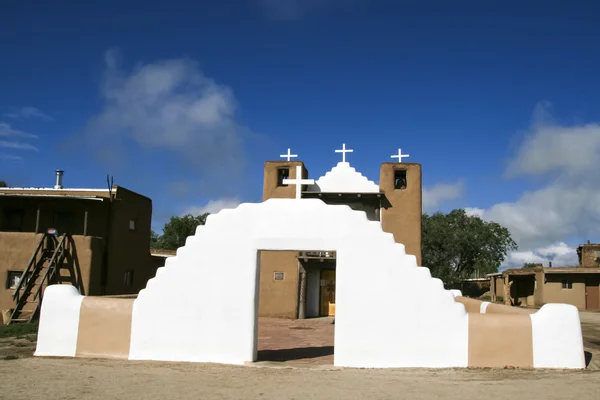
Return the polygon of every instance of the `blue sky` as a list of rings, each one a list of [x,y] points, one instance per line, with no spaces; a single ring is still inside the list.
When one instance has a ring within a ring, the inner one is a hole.
[[[426,210],[430,212],[460,207],[509,227],[520,247],[506,263],[555,260],[554,265],[574,263],[574,246],[588,239],[600,242],[600,126],[599,25],[600,5],[590,1],[454,1],[450,7],[446,1],[338,0],[153,1],[53,2],[8,0],[0,5],[2,60],[0,67],[0,176],[14,186],[49,186],[56,168],[64,169],[66,187],[105,187],[106,173],[113,175],[116,183],[153,198],[155,226],[158,230],[169,216],[261,199],[263,162],[293,149],[316,179],[341,159],[334,151],[344,143],[355,151],[347,157],[353,166],[374,181],[378,178],[379,166],[401,147],[412,162],[422,163]]]

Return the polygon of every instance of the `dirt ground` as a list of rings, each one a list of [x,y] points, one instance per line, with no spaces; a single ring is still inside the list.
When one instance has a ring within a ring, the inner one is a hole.
[[[164,399],[168,398],[191,399],[394,399],[402,398],[458,400],[471,399],[520,399],[537,400],[574,398],[600,400],[600,313],[581,313],[584,342],[590,363],[585,371],[509,370],[492,370],[458,369],[430,370],[424,369],[378,370],[340,369],[331,366],[330,343],[334,326],[325,321],[305,322],[262,322],[259,331],[259,362],[251,366],[236,367],[212,364],[141,362],[83,359],[37,358],[31,356],[35,346],[34,336],[0,339],[0,399]],[[315,345],[319,350],[304,352],[298,350],[307,345]],[[288,341],[298,345],[293,349],[286,348]],[[281,340],[281,336],[292,337]]]

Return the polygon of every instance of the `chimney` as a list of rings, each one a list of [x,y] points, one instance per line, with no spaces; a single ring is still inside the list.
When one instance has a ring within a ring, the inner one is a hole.
[[[56,183],[54,187],[54,189],[63,189],[62,180],[62,179],[64,172],[63,170],[56,170]]]
[[[549,268],[552,268],[552,263],[553,262],[549,261]]]
[[[588,238],[587,243],[587,244],[591,244],[590,240]]]

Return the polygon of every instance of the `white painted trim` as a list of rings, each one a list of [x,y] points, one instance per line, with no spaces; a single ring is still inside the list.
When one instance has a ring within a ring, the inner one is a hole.
[[[71,195],[64,195],[42,194],[20,193],[0,193],[0,196],[10,197],[14,197],[18,196],[23,197],[33,197],[56,198],[64,198],[75,199],[92,200],[101,201],[108,200],[108,198],[102,197],[83,196]]]
[[[109,189],[102,189],[94,188],[96,189],[82,188],[64,188],[60,189],[50,188],[42,188],[44,187],[37,188],[33,187],[27,188],[23,187],[19,188],[15,187],[0,188],[0,192],[3,191],[53,191],[57,192],[66,191],[94,192],[109,192]],[[117,188],[112,188],[114,192]]]
[[[480,312],[481,314],[485,314],[486,312],[487,306],[491,303],[489,302],[482,302],[480,306]]]
[[[44,300],[41,307],[40,320],[36,350],[33,356],[53,356],[74,357],[76,354],[79,322],[81,306],[84,296],[80,295],[75,286],[64,284],[55,284],[47,287],[44,292]]]

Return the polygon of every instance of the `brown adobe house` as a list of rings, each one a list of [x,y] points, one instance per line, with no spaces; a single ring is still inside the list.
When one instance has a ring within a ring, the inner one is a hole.
[[[83,295],[132,295],[138,293],[154,275],[160,263],[153,262],[150,251],[152,199],[119,186],[103,189],[82,189],[66,188],[62,186],[63,170],[56,173],[56,184],[50,188],[0,188],[0,279],[0,307],[4,323],[29,321],[37,316],[45,287],[50,283],[69,283],[77,287]]]
[[[299,191],[300,198],[318,198],[329,204],[342,204],[364,212],[369,220],[380,224],[384,231],[393,234],[395,241],[405,245],[407,254],[415,255],[419,266],[421,261],[422,176],[420,163],[383,162],[380,167],[379,183],[370,181],[345,161],[346,145],[342,149],[335,151],[343,154],[343,160],[330,171],[312,183],[302,184]],[[304,248],[303,251],[260,251],[260,281],[259,316],[293,319],[335,315],[336,251],[313,251]],[[287,161],[266,161],[264,167],[263,201],[273,198],[296,198],[297,188],[293,181],[297,179],[307,180],[309,173],[303,161],[291,161],[291,156],[288,148]],[[400,153],[397,157],[400,161],[407,156]],[[297,176],[298,166],[302,175]]]
[[[495,302],[502,298],[505,304],[517,306],[540,307],[544,304],[551,303],[564,303],[571,304],[582,310],[600,310],[600,244],[593,244],[588,240],[587,244],[579,245],[577,251],[580,265],[572,267],[553,267],[551,262],[547,268],[541,264],[537,264],[532,268],[509,269],[502,272],[488,275],[490,279],[490,287],[491,301]]]

